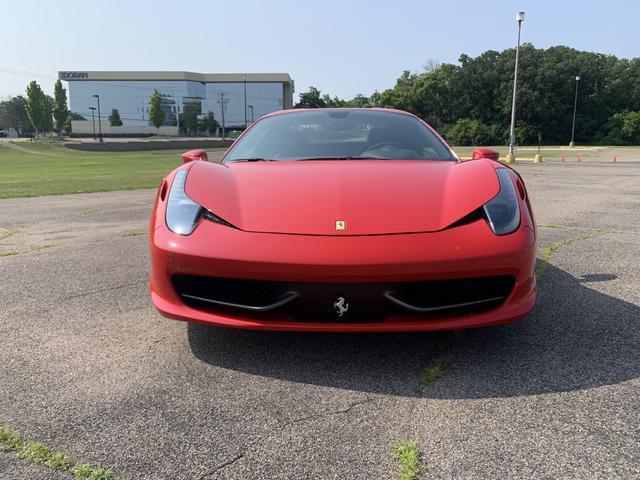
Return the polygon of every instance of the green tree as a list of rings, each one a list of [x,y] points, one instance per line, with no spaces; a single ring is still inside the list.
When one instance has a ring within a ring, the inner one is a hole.
[[[347,106],[347,101],[340,99],[336,96],[335,95],[332,99],[329,94],[326,94],[322,96],[322,102],[324,103],[324,107],[334,108],[343,107]]]
[[[636,144],[640,144],[640,112],[636,111],[637,112],[627,112],[615,114],[623,116],[622,134],[624,138],[628,139],[631,143]]]
[[[120,117],[118,109],[114,108],[113,108],[111,113],[108,118],[109,121],[111,126],[121,126],[124,124],[123,123]]]
[[[53,116],[55,120],[55,129],[58,135],[61,135],[65,124],[69,116],[69,111],[67,105],[67,98],[66,91],[63,87],[61,81],[57,80],[54,87],[54,97]]]
[[[29,83],[26,89],[27,96],[26,109],[29,118],[36,132],[36,136],[40,133],[50,131],[52,123],[51,112],[51,104],[39,85],[35,80]]]
[[[607,123],[607,129],[606,134],[601,138],[599,143],[614,145],[640,145],[640,112],[636,111],[625,111],[616,113],[610,117]]]
[[[327,98],[330,97],[323,98],[320,91],[316,87],[310,86],[307,92],[300,93],[299,95],[300,99],[298,103],[295,104],[294,108],[322,108],[327,107]]]
[[[377,90],[373,92],[369,98],[370,103],[371,107],[381,107],[381,94]]]
[[[49,95],[45,94],[46,114],[44,118],[43,131],[46,132],[50,132],[54,131],[54,126],[53,111],[55,103],[54,98]]]
[[[361,94],[357,94],[353,99],[349,100],[346,102],[346,106],[352,107],[365,108],[371,107],[371,103],[369,98]]]
[[[150,98],[149,118],[153,126],[155,126],[157,130],[157,134],[159,135],[159,129],[163,124],[165,117],[165,112],[162,106],[162,95],[155,89]]]
[[[68,116],[63,127],[63,132],[65,135],[66,136],[70,136],[72,132],[72,129],[71,118],[69,117]]]
[[[16,96],[4,101],[0,102],[0,126],[3,128],[11,128],[15,130],[19,136],[27,135],[33,133],[33,128],[27,112],[27,100],[22,96]]]
[[[361,94],[358,94],[350,100],[341,99],[336,96],[332,97],[328,94],[322,94],[320,90],[315,87],[310,86],[307,92],[304,92],[299,95],[300,100],[295,106],[295,108],[319,108],[358,107],[372,107],[372,101],[367,97]],[[379,94],[375,93],[378,95],[374,98],[378,99]]]
[[[537,49],[531,43],[521,46],[516,125],[518,142],[537,142],[538,132],[546,143],[557,144],[568,143],[570,138],[576,75],[580,75],[576,129],[576,138],[583,142],[603,141],[611,130],[609,121],[615,113],[640,110],[640,59],[627,60],[592,52],[579,51],[565,46]],[[393,88],[371,95],[370,104],[407,110],[420,116],[437,128],[449,130],[460,119],[478,120],[489,129],[489,142],[503,143],[508,132],[511,110],[515,49],[508,49],[501,52],[489,50],[476,57],[461,54],[458,64],[444,64],[419,74],[404,71]]]
[[[209,111],[202,121],[202,125],[207,131],[209,135],[212,135],[218,127],[219,125],[217,121],[214,116],[214,113],[211,111]]]
[[[568,144],[571,134],[576,75],[580,75],[575,137],[581,143],[611,143],[640,144],[636,136],[636,112],[640,112],[640,57],[629,60],[595,52],[581,51],[565,46],[556,46],[541,50],[526,42],[521,46],[516,121],[516,138],[518,143],[536,143],[540,134],[545,144]],[[330,96],[313,87],[302,93],[295,108],[310,108],[356,106],[371,106],[396,108],[414,113],[459,142],[503,144],[508,140],[511,106],[515,52],[514,48],[501,51],[488,50],[475,57],[462,54],[456,64],[440,64],[436,61],[428,63],[422,73],[403,72],[392,88],[372,93],[369,98],[360,94],[350,100]]]
[[[196,101],[191,101],[185,103],[183,107],[183,112],[180,116],[180,123],[183,129],[184,128],[187,135],[191,135],[198,130],[198,116],[201,112],[201,103]]]
[[[458,146],[472,146],[487,145],[490,141],[490,135],[489,128],[483,123],[479,121],[466,118],[460,119],[451,126],[445,130],[445,135],[449,143]]]

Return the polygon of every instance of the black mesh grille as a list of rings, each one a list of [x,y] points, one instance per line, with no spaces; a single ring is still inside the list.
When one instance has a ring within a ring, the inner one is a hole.
[[[514,286],[515,280],[513,276],[498,276],[462,279],[414,282],[374,283],[337,283],[283,282],[221,278],[185,275],[173,275],[172,280],[177,292],[185,303],[194,308],[211,312],[240,314],[253,318],[268,319],[276,315],[285,314],[300,322],[363,322],[367,323],[384,322],[389,316],[397,314],[417,313],[427,320],[487,311],[496,308],[502,304]],[[342,296],[349,308],[342,316],[337,315],[339,308],[333,305]]]

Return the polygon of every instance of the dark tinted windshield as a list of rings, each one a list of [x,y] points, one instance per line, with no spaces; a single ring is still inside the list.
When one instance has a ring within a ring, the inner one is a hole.
[[[456,159],[447,146],[428,128],[416,118],[399,113],[368,110],[333,109],[329,110],[312,110],[268,117],[259,121],[238,141],[225,158],[224,162],[247,160],[300,160],[323,159],[411,159],[452,160]]]

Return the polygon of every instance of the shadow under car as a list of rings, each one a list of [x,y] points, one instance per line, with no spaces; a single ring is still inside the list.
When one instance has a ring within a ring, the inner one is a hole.
[[[537,305],[529,316],[520,322],[497,327],[453,332],[385,334],[299,333],[235,330],[188,324],[188,338],[193,354],[203,362],[223,368],[271,378],[380,394],[450,399],[504,397],[571,391],[618,383],[639,377],[640,371],[640,307],[586,287],[583,282],[616,278],[607,274],[592,275],[579,279],[550,265],[540,282]],[[427,388],[420,387],[419,378],[422,370],[431,360],[445,358],[456,365],[442,378]]]

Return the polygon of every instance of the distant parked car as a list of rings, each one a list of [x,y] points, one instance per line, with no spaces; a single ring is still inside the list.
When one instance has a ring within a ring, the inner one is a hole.
[[[0,137],[4,138],[8,137],[8,132],[5,130],[0,130]]]

